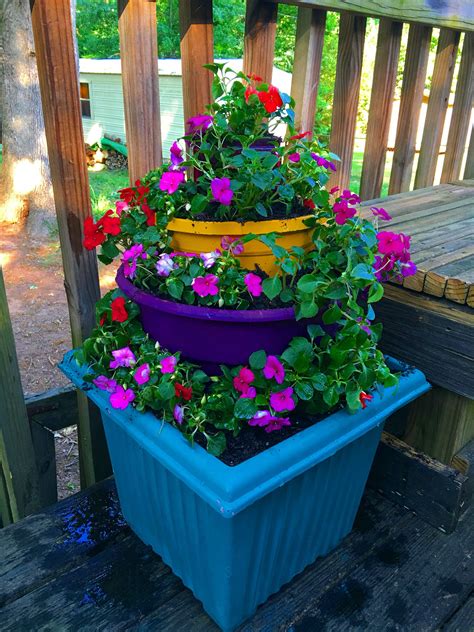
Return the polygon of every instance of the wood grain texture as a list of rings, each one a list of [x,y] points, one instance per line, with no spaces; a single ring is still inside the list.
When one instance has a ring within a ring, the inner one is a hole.
[[[415,179],[414,188],[422,188],[433,184],[437,166],[441,142],[454,72],[457,51],[461,33],[448,29],[442,29],[440,33],[432,79],[429,98]]]
[[[291,94],[295,101],[295,124],[298,131],[313,131],[320,75],[326,18],[326,12],[313,9],[299,8],[298,12],[295,49],[291,89]]]
[[[277,13],[277,4],[272,3],[260,0],[247,0],[246,5],[244,49],[243,68],[244,72],[248,74],[253,73],[261,77],[266,83],[271,83],[272,78],[276,31]]]
[[[471,129],[471,133],[470,138],[465,167],[463,177],[465,179],[474,179],[474,124]]]
[[[162,163],[162,149],[159,96],[158,57],[156,13],[156,2],[152,0],[118,0],[120,50],[125,120],[127,139],[129,176],[131,184]]]
[[[338,186],[344,189],[349,187],[355,135],[361,76],[366,24],[366,18],[344,13],[340,19],[336,73],[330,141],[330,150],[340,157],[341,161],[338,165],[338,172],[332,175],[328,187]]]
[[[441,177],[441,182],[449,182],[460,177],[461,168],[470,129],[470,124],[474,93],[474,33],[467,33],[464,39],[463,48],[456,88],[455,98],[452,113]]]
[[[205,111],[205,106],[212,103],[212,74],[202,66],[214,62],[213,45],[213,23],[212,0],[180,0],[179,4],[180,26],[180,43],[182,63],[182,78],[184,115],[185,121],[189,118]]]
[[[403,76],[399,114],[396,134],[395,147],[388,191],[390,195],[408,191],[410,187],[416,146],[416,139],[426,77],[432,29],[424,25],[410,25]]]
[[[32,6],[32,21],[50,165],[58,222],[66,291],[71,325],[72,343],[74,347],[79,347],[95,325],[95,305],[100,296],[96,254],[83,248],[83,226],[85,218],[91,214],[89,186],[84,150],[84,143],[70,10],[70,3],[66,0],[35,0]],[[101,422],[96,411],[82,404],[82,415],[79,420],[81,481],[83,485],[88,485],[111,473]]]
[[[379,196],[382,188],[392,108],[396,82],[403,23],[384,19],[380,21],[379,28],[367,128],[360,187],[360,198],[366,200]]]
[[[14,336],[9,314],[7,299],[1,266],[0,267],[0,470],[2,470],[3,491],[0,495],[2,521],[4,525],[8,515],[14,522],[40,508],[39,481],[31,432],[24,401],[20,374],[16,352]]]
[[[57,502],[57,475],[55,445],[55,440],[54,433],[48,429],[30,420],[30,427],[38,475],[40,506],[45,507],[49,506]]]
[[[471,0],[440,0],[427,2],[426,0],[410,0],[410,2],[401,2],[401,0],[358,0],[269,0],[277,3],[308,7],[317,7],[340,12],[347,11],[362,14],[373,17],[384,17],[400,21],[426,24],[437,27],[447,27],[467,31],[474,31],[474,7]]]
[[[56,431],[77,424],[78,410],[76,391],[75,386],[66,386],[36,394],[25,398],[25,402],[27,409],[27,413],[30,420],[52,431]]]

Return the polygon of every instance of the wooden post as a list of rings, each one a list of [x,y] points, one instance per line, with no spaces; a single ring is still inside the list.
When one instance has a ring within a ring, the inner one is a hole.
[[[180,0],[179,4],[180,18],[180,44],[181,52],[184,117],[186,121],[191,117],[204,112],[206,106],[212,102],[212,74],[202,65],[214,62],[213,49],[213,21],[212,0]]]
[[[159,93],[158,56],[156,12],[156,0],[118,0],[119,31],[125,120],[128,154],[129,177],[132,184],[151,170],[162,164],[162,150]]]
[[[469,145],[466,162],[463,178],[466,179],[474,179],[474,124],[471,129],[471,133]]]
[[[77,348],[90,333],[95,324],[95,305],[100,296],[96,255],[93,251],[85,250],[82,244],[84,219],[91,213],[89,186],[84,149],[84,143],[73,40],[69,0],[34,0],[32,7],[32,20],[49,158],[56,208],[73,345]],[[81,410],[78,426],[80,456],[81,482],[83,486],[88,486],[110,474],[111,470],[99,415],[97,409],[87,406],[85,395],[78,394]]]
[[[276,31],[277,13],[278,5],[260,0],[247,0],[246,7],[244,49],[244,57],[243,68],[245,73],[249,74],[253,73],[261,77],[266,83],[271,83],[272,78]]]
[[[0,514],[3,525],[18,520],[40,508],[39,480],[29,422],[22,388],[13,332],[10,319],[2,271],[0,265],[0,488]]]
[[[318,89],[319,85],[322,55],[326,18],[326,12],[299,6],[298,14],[294,60],[291,89],[291,94],[296,103],[295,110],[295,126],[300,131],[313,131]]]

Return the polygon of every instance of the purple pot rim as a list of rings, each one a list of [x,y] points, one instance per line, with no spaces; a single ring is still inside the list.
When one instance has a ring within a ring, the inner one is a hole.
[[[162,299],[136,287],[125,276],[123,272],[123,266],[120,266],[116,275],[116,281],[119,288],[130,298],[136,302],[145,306],[158,309],[163,312],[196,319],[241,322],[268,322],[275,321],[294,320],[295,314],[293,307],[268,309],[264,310],[232,310],[185,304]]]

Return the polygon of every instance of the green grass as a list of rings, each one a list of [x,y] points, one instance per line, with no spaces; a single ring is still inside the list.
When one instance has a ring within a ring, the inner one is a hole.
[[[360,182],[363,160],[363,152],[354,152],[353,157],[352,168],[350,180],[350,185],[351,191],[358,193],[360,188]],[[388,188],[393,155],[390,151],[387,155],[385,167],[384,178],[381,193],[379,197],[383,197],[388,195]]]
[[[90,191],[93,215],[96,218],[101,215],[110,208],[114,208],[115,201],[118,197],[117,190],[129,185],[128,170],[109,171],[105,170],[96,172],[89,171]]]

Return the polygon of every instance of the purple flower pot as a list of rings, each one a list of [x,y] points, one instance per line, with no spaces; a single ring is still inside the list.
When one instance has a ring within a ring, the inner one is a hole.
[[[124,275],[121,267],[117,273],[116,281],[119,287],[129,299],[133,300],[140,308],[142,326],[151,338],[173,353],[179,350],[183,358],[199,364],[209,373],[218,373],[220,364],[234,365],[245,364],[252,353],[261,349],[273,355],[281,354],[293,337],[305,335],[307,321],[296,321],[293,307],[263,310],[230,310],[188,305],[161,299],[135,287]]]

